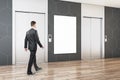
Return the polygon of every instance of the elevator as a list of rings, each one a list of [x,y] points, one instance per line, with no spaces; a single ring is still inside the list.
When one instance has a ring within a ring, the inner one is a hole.
[[[81,54],[82,52],[81,57],[82,60],[97,59],[101,59],[102,57],[102,18],[92,17],[88,17],[84,16],[83,18],[82,25],[82,36],[81,34],[82,39],[80,40],[82,40],[81,45],[82,45],[81,52],[82,50]]]

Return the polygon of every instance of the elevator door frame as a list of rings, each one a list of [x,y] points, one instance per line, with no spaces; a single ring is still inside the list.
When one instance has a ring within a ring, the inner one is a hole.
[[[12,52],[12,56],[13,56],[12,60],[12,64],[16,64],[16,60],[15,47],[15,22],[16,18],[15,20],[16,17],[15,16],[16,12],[26,13],[30,13],[43,14],[45,15],[45,47],[44,45],[45,49],[45,62],[48,62],[48,51],[46,50],[48,50],[47,46],[48,48],[48,44],[47,41],[48,43],[47,38],[48,34],[47,36],[48,32],[47,29],[48,31],[47,22],[47,14],[45,13],[38,12],[26,11],[22,11],[14,10],[13,13],[14,14],[13,17],[13,27],[12,31],[13,29],[12,36],[13,34],[12,40],[13,38],[12,45],[13,43]]]
[[[83,16],[82,21],[82,29],[84,27],[83,24],[84,18],[86,18],[90,19],[91,22],[93,18],[94,19],[100,19],[101,24],[99,25],[101,26],[100,29],[100,58],[98,59],[100,59],[104,58],[103,51],[103,41],[102,43],[103,39],[103,33],[102,35],[103,29],[102,30],[103,26],[103,18],[95,17]],[[85,59],[84,56],[84,52],[82,48],[84,47],[82,46],[81,47],[81,59],[84,60],[89,60],[89,59]],[[81,44],[83,45],[82,42],[83,38],[82,40],[83,37],[82,36],[84,36],[83,31],[83,29],[80,30],[82,30],[81,33]],[[90,44],[90,61],[92,59],[91,54],[91,42]],[[91,34],[90,36],[90,43],[91,41]],[[90,34],[91,32],[91,27],[90,29]],[[91,24],[90,23],[90,25],[91,25]]]

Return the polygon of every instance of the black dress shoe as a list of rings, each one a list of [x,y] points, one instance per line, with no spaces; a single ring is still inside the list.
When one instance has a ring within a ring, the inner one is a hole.
[[[26,74],[30,75],[34,75],[36,73],[29,72]]]
[[[36,68],[36,71],[38,71],[42,69],[43,68],[38,68],[40,67]]]

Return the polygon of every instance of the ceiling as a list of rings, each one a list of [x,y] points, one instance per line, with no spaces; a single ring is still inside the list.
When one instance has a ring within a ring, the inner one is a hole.
[[[84,3],[98,5],[107,6],[120,8],[120,0],[61,0],[64,1],[68,1],[73,2]]]

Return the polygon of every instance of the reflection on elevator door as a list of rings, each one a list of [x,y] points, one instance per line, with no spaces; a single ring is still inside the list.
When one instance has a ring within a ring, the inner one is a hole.
[[[89,18],[85,17],[87,18],[83,18],[83,20],[82,24],[83,22],[82,27],[82,44],[81,42],[82,46],[82,58],[83,60],[92,59],[98,59],[102,58],[102,49],[101,51],[102,47],[102,19],[100,18]]]

